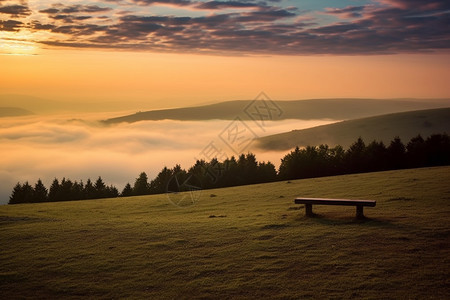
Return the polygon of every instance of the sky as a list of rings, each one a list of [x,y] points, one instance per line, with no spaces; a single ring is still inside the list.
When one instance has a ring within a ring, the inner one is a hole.
[[[272,100],[290,100],[328,98],[450,98],[450,2],[442,0],[227,0],[99,0],[95,1],[25,0],[0,0],[0,107],[17,106],[37,113],[30,117],[0,118],[0,203],[7,203],[9,193],[17,181],[35,183],[39,177],[48,185],[54,177],[81,180],[102,176],[108,184],[115,184],[120,189],[145,170],[152,179],[164,165],[171,167],[177,162],[188,168],[204,147],[218,136],[228,123],[219,121],[209,123],[164,121],[120,125],[106,128],[98,125],[99,120],[143,110],[199,105],[229,100],[251,100],[264,91]],[[286,131],[329,122],[315,119],[310,123],[288,120],[284,123],[272,124],[265,134]],[[282,153],[256,153],[259,160],[280,160]]]
[[[258,1],[248,0],[225,1],[189,0],[153,0],[51,1],[0,0],[0,95],[27,95],[62,102],[97,106],[105,102],[110,109],[145,109],[183,106],[238,99],[251,99],[261,91],[282,100],[316,98],[355,97],[389,98],[414,97],[449,97],[450,93],[446,80],[450,74],[450,2],[433,0],[379,0],[367,1],[349,0],[335,1],[289,0]]]

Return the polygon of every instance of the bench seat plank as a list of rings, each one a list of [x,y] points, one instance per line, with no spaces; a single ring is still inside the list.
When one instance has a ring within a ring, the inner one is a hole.
[[[296,204],[303,204],[324,205],[334,205],[355,206],[361,205],[364,206],[375,207],[376,205],[376,201],[374,200],[358,200],[338,199],[316,198],[296,198],[295,201]]]

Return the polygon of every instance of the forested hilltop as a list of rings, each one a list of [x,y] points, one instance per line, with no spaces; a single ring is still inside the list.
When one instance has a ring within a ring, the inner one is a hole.
[[[207,189],[295,179],[389,170],[409,168],[450,165],[450,138],[447,133],[431,135],[425,139],[419,135],[413,138],[405,145],[397,136],[386,146],[383,142],[373,141],[367,144],[360,137],[346,150],[340,145],[331,148],[325,144],[301,148],[297,147],[282,158],[278,171],[271,162],[258,162],[255,155],[251,153],[241,154],[238,158],[232,157],[222,161],[214,159],[208,162],[202,160],[198,161],[186,171],[178,165],[172,168],[164,167],[150,183],[147,175],[144,171],[135,179],[133,187],[129,182],[120,193],[117,188],[112,185],[106,185],[100,176],[94,184],[89,178],[86,183],[74,181],[64,178],[60,182],[56,177],[48,190],[40,179],[33,187],[27,182],[18,184],[14,187],[8,204],[64,201],[121,197],[186,191],[196,189]]]

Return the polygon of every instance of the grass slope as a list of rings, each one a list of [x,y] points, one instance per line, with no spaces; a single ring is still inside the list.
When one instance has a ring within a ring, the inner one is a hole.
[[[373,117],[339,122],[337,123],[283,133],[268,136],[257,139],[256,147],[267,150],[286,150],[291,149],[297,146],[302,146],[326,144],[333,146],[338,144],[348,148],[358,137],[362,137],[366,142],[370,142],[375,139],[387,143],[391,141],[395,136],[400,136],[406,143],[413,137],[420,133],[424,138],[434,133],[450,133],[450,108],[425,110],[391,114]]]
[[[278,117],[278,111],[271,111],[274,120],[289,119],[334,119],[339,120],[365,117],[396,112],[450,106],[450,99],[439,99],[425,100],[411,99],[407,100],[353,99],[312,99],[308,100],[286,101],[276,101],[281,113]],[[231,101],[208,105],[192,107],[147,111],[125,116],[109,119],[103,122],[110,124],[124,122],[136,122],[146,120],[160,120],[164,119],[185,120],[200,120],[221,119],[230,120],[239,117],[242,119],[251,119],[245,112],[247,106],[250,113],[256,112],[253,106],[254,102],[249,100],[242,101]],[[260,103],[259,110],[261,114],[267,114],[267,111]]]
[[[182,299],[200,298],[349,299],[446,299],[450,293],[450,226],[448,217],[450,212],[450,166],[281,182],[204,191],[196,205],[186,208],[179,208],[169,203],[165,195],[160,195],[90,201],[0,206],[0,296],[4,299],[29,297],[45,299],[90,297],[109,299],[135,298]],[[292,203],[295,196],[328,197],[377,200],[377,207],[364,209],[370,220],[361,223],[353,220],[355,212],[353,207],[313,207],[319,218],[305,218],[303,208]]]

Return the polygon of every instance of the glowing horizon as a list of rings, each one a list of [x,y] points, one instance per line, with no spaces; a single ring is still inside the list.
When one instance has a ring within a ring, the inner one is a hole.
[[[67,4],[52,0],[40,1],[4,0],[0,6],[0,73],[0,95],[15,94],[34,96],[61,102],[97,103],[126,102],[130,104],[129,109],[141,108],[145,109],[186,106],[237,99],[251,99],[262,90],[279,100],[352,97],[357,98],[443,98],[450,97],[446,79],[450,77],[450,35],[447,27],[439,25],[448,18],[450,6],[446,1],[433,0],[424,5],[420,1],[386,0],[342,1],[331,1],[287,0],[263,2],[251,1],[169,0],[95,1],[85,0]]]
[[[130,104],[129,109],[141,108],[146,109],[188,106],[230,100],[253,99],[260,91],[264,91],[276,100],[291,100],[325,98],[447,98],[450,94],[446,78],[450,78],[450,54],[409,54],[385,56],[319,56],[223,57],[199,55],[87,51],[47,50],[41,54],[30,56],[15,55],[0,56],[3,71],[0,76],[0,94],[14,94],[27,95],[54,100],[83,103],[98,102],[124,102]],[[122,104],[120,109],[127,109]]]

